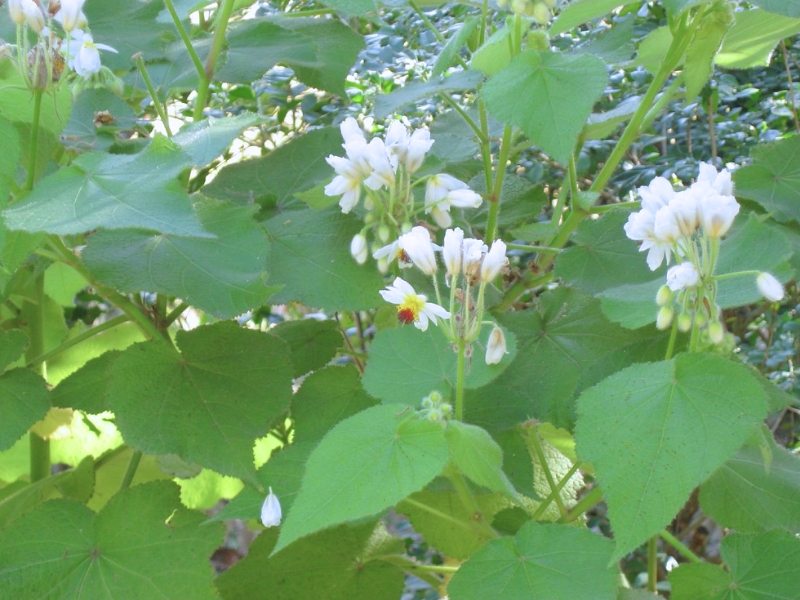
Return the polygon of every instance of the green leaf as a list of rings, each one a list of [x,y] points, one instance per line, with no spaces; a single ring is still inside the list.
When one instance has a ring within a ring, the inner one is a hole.
[[[374,0],[324,0],[323,4],[331,7],[342,13],[346,16],[361,17],[376,13],[376,6]]]
[[[273,336],[241,328],[229,321],[187,331],[179,331],[176,338],[181,354],[165,343],[156,341],[134,345],[119,355],[110,374],[108,404],[117,416],[117,424],[128,444],[143,452],[159,454],[176,454],[185,460],[197,463],[225,474],[252,480],[255,473],[252,450],[255,439],[264,435],[272,422],[287,409],[291,395],[291,369],[285,344]]]
[[[634,21],[634,15],[629,15],[621,19],[614,19],[613,24],[605,31],[596,36],[589,36],[588,40],[576,46],[570,52],[576,54],[588,54],[599,58],[609,65],[625,65],[631,62],[635,52],[634,46],[632,41]]]
[[[503,454],[500,447],[485,430],[477,426],[457,421],[450,421],[445,432],[445,436],[450,450],[450,459],[460,471],[476,484],[486,487],[490,490],[504,494],[513,500],[517,498],[516,490],[503,472]]]
[[[25,333],[20,329],[12,329],[8,330],[0,330],[0,372],[2,372],[7,366],[20,358],[28,345],[28,339]]]
[[[751,152],[752,164],[735,171],[733,179],[736,187],[737,196],[755,200],[778,221],[800,220],[800,214],[797,209],[800,204],[800,136],[793,136],[773,143],[756,145]]]
[[[325,366],[336,354],[339,348],[343,345],[342,334],[336,321],[330,320],[319,321],[311,318],[298,321],[286,321],[268,331],[282,340],[289,347],[291,359],[293,366],[293,377],[298,377]]]
[[[250,204],[254,201],[269,206],[276,204],[280,207],[291,201],[294,194],[310,189],[322,181],[329,182],[335,174],[324,158],[330,154],[342,154],[342,138],[338,128],[326,128],[311,131],[291,141],[263,157],[229,165],[223,168],[212,182],[201,190],[203,194],[222,199],[238,204]]]
[[[510,28],[506,26],[501,28],[496,31],[485,41],[483,45],[474,52],[472,56],[470,65],[472,70],[479,71],[490,76],[495,74],[506,68],[512,59],[511,46],[511,32]]]
[[[70,114],[70,118],[63,131],[63,144],[85,151],[89,149],[106,151],[116,142],[121,131],[130,131],[135,127],[137,116],[127,103],[106,89],[86,89],[77,98]]]
[[[131,598],[135,597],[213,599],[212,572],[208,557],[222,540],[222,526],[199,527],[204,518],[202,514],[183,510],[180,505],[177,486],[166,481],[133,487],[120,493],[97,515],[79,502],[64,499],[47,502],[17,520],[0,535],[0,596],[8,598]]]
[[[476,533],[473,523],[474,514],[465,506],[463,501],[456,492],[450,489],[433,491],[427,489],[412,495],[398,505],[397,512],[407,515],[416,532],[422,535],[428,544],[447,556],[459,560],[466,560],[487,543],[489,539]],[[499,494],[474,493],[473,495],[484,520],[491,522],[495,515],[509,505],[508,500]],[[453,518],[441,518],[441,513]]]
[[[106,400],[107,393],[108,375],[119,352],[109,351],[89,361],[81,368],[61,381],[51,392],[51,402],[54,407],[72,408],[91,414],[99,414],[109,409]]]
[[[442,426],[419,418],[416,414],[407,414],[406,406],[395,404],[372,407],[336,425],[323,439],[309,458],[301,489],[289,514],[282,526],[276,552],[302,537],[337,524],[378,514],[424,486],[440,473],[449,456]]]
[[[574,399],[580,390],[579,384],[584,373],[603,357],[616,352],[640,338],[640,334],[634,334],[608,321],[600,311],[599,302],[581,292],[565,287],[541,295],[536,309],[501,316],[498,320],[509,331],[517,336],[517,355],[503,375],[487,386],[467,392],[465,410],[467,420],[492,432],[509,428],[531,417],[550,422],[556,426],[571,429],[574,419]],[[628,361],[636,358],[624,354]],[[499,403],[491,399],[503,399]]]
[[[94,471],[95,463],[92,456],[86,456],[76,468],[63,471],[55,475],[25,485],[18,491],[3,498],[0,502],[0,530],[6,528],[10,523],[47,500],[60,497],[71,498],[81,502],[86,502],[92,495],[94,484]]]
[[[375,117],[380,118],[385,118],[405,106],[426,98],[440,94],[461,91],[467,89],[473,89],[483,81],[484,76],[476,71],[460,71],[448,76],[439,76],[426,81],[413,82],[397,89],[389,94],[378,96],[375,102]]]
[[[146,60],[151,60],[162,55],[160,49],[167,42],[177,38],[173,22],[158,22],[157,17],[164,8],[163,0],[119,0],[109,4],[103,0],[88,0],[83,8],[91,27],[91,31],[95,42],[105,43],[115,48],[117,53],[101,52],[102,64],[115,71],[132,69],[131,57],[138,52],[143,53]]]
[[[736,12],[735,21],[725,38],[715,61],[722,68],[739,69],[757,67],[766,67],[769,63],[775,46],[783,39],[794,35],[800,32],[800,10],[793,15],[783,16],[756,9]]]
[[[659,531],[672,519],[695,487],[704,481],[732,455],[751,435],[766,409],[765,393],[751,372],[744,366],[714,355],[682,354],[672,360],[631,366],[618,372],[582,394],[578,401],[579,418],[576,429],[577,451],[580,457],[593,463],[599,483],[604,491],[617,546],[614,558],[619,558]],[[688,447],[697,448],[697,452],[686,453]]]
[[[499,589],[506,598],[561,598],[573,600],[614,600],[617,584],[616,566],[609,566],[613,547],[611,541],[587,530],[566,525],[543,524],[530,521],[525,524],[513,538],[507,537],[492,540],[461,566],[448,587],[449,597],[453,600],[483,600],[496,596]]]
[[[728,568],[727,572],[720,567],[708,564],[692,564],[682,566],[668,574],[672,589],[672,600],[687,600],[711,598],[718,600],[743,600],[790,599],[797,597],[797,574],[800,570],[800,541],[790,533],[782,530],[773,530],[762,534],[731,534],[722,541],[720,554]]]
[[[230,502],[209,520],[216,521],[234,519],[260,519],[261,508],[266,496],[266,490],[271,487],[279,499],[284,516],[290,512],[299,491],[308,458],[315,447],[317,443],[299,442],[286,447],[272,455],[269,459],[257,472],[257,480],[263,489],[259,490],[251,486],[246,487]]]
[[[49,393],[44,380],[29,369],[20,368],[11,370],[0,376],[0,412],[4,416],[0,420],[0,450],[5,450],[11,447],[28,429],[31,425],[45,417],[50,407]]]
[[[565,164],[574,146],[575,140],[589,117],[594,103],[604,90],[607,80],[605,66],[599,59],[586,55],[571,56],[554,53],[544,53],[528,50],[513,58],[509,66],[491,77],[481,92],[490,112],[501,121],[520,127],[533,143],[550,155],[555,161]],[[580,81],[581,93],[575,95],[575,84]]]
[[[362,387],[360,375],[353,365],[329,366],[308,376],[292,399],[291,415],[295,423],[295,440],[299,442],[305,441],[314,442],[321,440],[330,429],[339,422],[375,405],[377,401],[370,397]]]
[[[588,21],[604,16],[609,13],[614,9],[621,6],[626,6],[635,2],[635,0],[580,0],[572,2],[562,10],[557,18],[550,27],[549,33],[551,37],[567,31]]]
[[[502,228],[517,226],[527,222],[534,222],[543,207],[548,201],[548,197],[540,185],[534,185],[527,178],[509,174],[504,179],[500,196],[503,209],[499,214],[497,225]],[[482,227],[488,222],[489,202],[484,202],[479,209],[473,212],[469,222],[474,226]],[[486,197],[490,195],[486,188],[485,178],[482,173],[469,181],[470,188]]]
[[[800,458],[775,443],[770,434],[767,441],[770,454],[769,461],[765,460],[764,450],[757,444],[750,444],[744,447],[718,470],[700,487],[700,500],[703,510],[722,525],[743,532],[756,532],[779,528],[795,532],[800,531]]]
[[[227,600],[296,600],[302,598],[313,598],[317,600],[395,600],[402,595],[404,575],[398,568],[380,560],[366,560],[372,550],[397,553],[397,538],[393,542],[383,528],[373,520],[353,527],[342,526],[315,534],[272,556],[277,534],[271,530],[261,534],[250,547],[246,558],[221,575],[216,581],[221,597]]]
[[[264,284],[268,243],[266,233],[253,219],[254,207],[236,206],[210,199],[198,198],[194,207],[202,228],[215,236],[202,238],[150,233],[138,230],[102,231],[93,234],[82,256],[88,269],[99,280],[125,292],[146,291],[174,295],[219,318],[229,318],[243,313],[264,303],[276,287],[268,287]]]
[[[313,41],[315,52],[314,60],[310,63],[290,58],[285,61],[287,65],[292,68],[296,77],[306,85],[342,96],[346,95],[346,80],[350,70],[358,59],[359,54],[365,47],[364,38],[343,23],[336,19],[300,18],[289,16],[276,15],[269,18],[283,27],[304,35]]]
[[[714,58],[728,30],[733,22],[733,16],[725,14],[728,10],[732,11],[732,7],[724,3],[716,10],[716,5],[707,13],[703,17],[701,22],[694,32],[694,36],[686,50],[683,71],[687,101],[691,102],[699,95],[712,73]]]
[[[224,55],[225,64],[215,74],[215,78],[226,82],[249,83],[258,78],[278,63],[292,61],[303,64],[313,64],[316,58],[315,43],[312,38],[264,19],[251,19],[233,22],[230,26],[230,31],[227,37],[228,48]]]
[[[793,0],[752,0],[751,3],[764,9],[771,12],[791,17],[800,18],[800,6]]]
[[[188,463],[179,459],[170,461],[166,458],[175,459],[174,455],[159,457],[162,468],[171,466],[180,469],[189,469],[188,473],[177,475],[176,483],[181,487],[181,502],[185,507],[197,510],[210,510],[219,504],[221,500],[228,501],[237,496],[244,486],[240,480],[233,477],[221,475],[209,469],[201,469],[196,465]],[[199,469],[199,473],[194,471]]]
[[[641,65],[652,74],[655,74],[665,59],[672,42],[672,35],[669,27],[665,25],[657,28],[650,32],[644,40],[638,46],[636,64]]]
[[[430,76],[437,77],[444,74],[450,67],[454,65],[456,57],[478,27],[480,20],[477,16],[472,16],[466,18],[462,24],[456,28],[455,33],[450,37],[437,58]]]
[[[628,284],[608,289],[598,294],[602,304],[603,313],[612,321],[619,324],[628,329],[636,329],[655,322],[658,309],[655,300],[658,290],[666,283],[663,275],[649,281],[636,284]]]
[[[383,303],[378,292],[383,286],[382,280],[374,264],[358,265],[350,254],[350,243],[353,236],[360,232],[363,223],[352,215],[341,214],[337,207],[319,212],[311,209],[280,214],[264,224],[272,242],[267,265],[271,282],[286,286],[272,297],[273,303],[298,301],[306,305],[324,310],[360,310],[377,307]]]
[[[203,230],[192,210],[190,199],[176,178],[190,164],[189,158],[171,142],[163,138],[155,138],[143,152],[133,155],[111,155],[100,153],[88,153],[80,156],[69,166],[61,169],[39,181],[31,194],[4,212],[7,226],[11,229],[62,234],[78,234],[98,228],[116,229],[139,228],[170,234],[200,237],[213,237]]]
[[[614,211],[596,220],[587,219],[582,222],[571,238],[573,245],[561,252],[556,259],[554,273],[568,283],[588,293],[593,294],[622,285],[652,281],[653,273],[648,269],[644,255],[639,252],[636,244],[626,237],[623,227],[629,215],[629,211]],[[653,297],[648,296],[651,311],[654,315]]]
[[[18,123],[31,124],[34,119],[34,103],[32,99],[32,95],[12,60],[5,60],[0,63],[0,116],[9,121]],[[60,86],[56,91],[44,96],[41,104],[39,118],[39,125],[42,130],[55,136],[59,136],[69,118],[72,104],[72,98],[69,86]],[[49,154],[42,159],[49,160]],[[30,128],[26,132],[30,137]],[[14,149],[13,145],[8,149]]]
[[[452,344],[437,327],[432,326],[424,333],[413,327],[401,327],[379,331],[370,346],[370,357],[363,379],[364,390],[386,403],[400,403],[418,408],[422,399],[435,389],[447,397],[450,389],[455,389],[457,369],[457,353],[453,351]],[[507,349],[509,353],[499,364],[487,365],[480,349],[485,348],[491,328],[485,327],[481,334],[480,347],[476,343],[469,373],[465,379],[465,387],[474,388],[487,384],[506,370],[514,358],[516,350],[515,336],[506,330]]]
[[[243,129],[250,127],[260,121],[259,115],[248,113],[242,113],[234,117],[220,118],[209,117],[201,121],[188,123],[172,138],[172,142],[176,144],[190,157],[192,166],[198,167],[206,165],[222,154],[238,136]]]
[[[4,150],[0,156],[0,208],[5,208],[11,189],[16,177],[21,154],[21,147],[18,133],[12,122],[0,116],[0,145]],[[4,239],[4,232],[5,228],[0,222],[0,244]]]
[[[594,113],[589,117],[585,131],[586,139],[603,139],[610,136],[620,124],[630,119],[641,104],[642,96],[629,96],[623,100],[610,110],[600,113]]]

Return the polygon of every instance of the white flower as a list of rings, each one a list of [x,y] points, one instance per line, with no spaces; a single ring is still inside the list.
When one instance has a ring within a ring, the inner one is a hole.
[[[410,136],[407,128],[401,122],[394,120],[388,127],[385,139],[385,144],[390,155],[395,156],[398,163],[403,165],[406,172],[412,173],[418,170],[424,160],[425,154],[433,144],[428,129],[417,129]]]
[[[12,19],[15,24],[20,25],[25,22],[25,13],[23,10],[23,0],[8,0],[8,6],[10,14]]]
[[[667,206],[675,194],[673,187],[668,180],[662,177],[656,177],[649,185],[638,188],[637,193],[641,197],[642,209],[651,213],[654,215],[661,208]]]
[[[348,144],[357,144],[359,141],[366,145],[366,140],[365,135],[355,118],[351,117],[347,117],[340,125],[340,129],[344,142],[344,147],[346,148]]]
[[[61,0],[60,8],[54,18],[61,23],[64,30],[69,33],[75,29],[81,29],[85,27],[87,22],[86,17],[82,11],[85,0]]]
[[[502,241],[498,239],[493,242],[489,251],[484,258],[481,267],[481,280],[486,283],[493,281],[504,267],[509,263],[506,257],[506,244]]]
[[[699,225],[699,204],[695,189],[692,188],[676,193],[670,202],[669,209],[677,225],[681,235],[685,237],[691,237],[695,232]]]
[[[419,329],[423,331],[427,329],[429,320],[436,324],[438,318],[449,319],[451,314],[442,307],[436,304],[427,302],[427,296],[416,293],[413,287],[406,281],[398,277],[386,290],[381,290],[380,293],[384,300],[397,305],[398,320],[404,324],[412,323]]]
[[[451,279],[459,275],[461,271],[463,259],[462,250],[464,239],[463,231],[459,228],[446,230],[442,252],[447,271],[448,284]]]
[[[484,254],[488,251],[488,247],[480,240],[472,238],[467,238],[463,240],[462,249],[462,263],[463,269],[470,283],[474,283],[477,278],[481,265]]]
[[[334,196],[341,195],[339,203],[343,213],[348,213],[359,203],[361,192],[361,186],[364,176],[363,172],[356,163],[346,158],[330,155],[326,159],[329,165],[334,168],[337,174],[331,182],[324,187],[324,193],[329,196]]]
[[[420,226],[415,226],[410,231],[400,236],[399,241],[399,246],[407,255],[411,261],[427,275],[434,275],[438,268],[434,251],[434,245],[432,244],[428,230]]]
[[[731,173],[725,169],[719,172],[712,164],[704,162],[699,164],[699,172],[697,184],[706,184],[713,188],[716,193],[723,196],[733,196],[733,188],[731,178]]]
[[[279,500],[270,487],[269,489],[269,493],[263,503],[261,510],[261,522],[266,527],[272,527],[279,526],[282,518],[282,512]]]
[[[672,209],[670,205],[662,208],[656,213],[654,223],[654,231],[656,239],[664,243],[675,244],[682,237],[681,228],[678,219],[678,215]]]
[[[669,264],[672,250],[672,244],[657,237],[655,233],[655,213],[644,209],[630,214],[627,222],[624,227],[627,237],[636,241],[641,241],[640,252],[648,250],[647,263],[651,270],[656,270],[664,260]]]
[[[739,205],[733,196],[729,195],[721,195],[709,188],[707,193],[702,196],[699,205],[699,213],[700,221],[706,234],[713,238],[717,238],[721,237],[727,233],[740,209]]]
[[[352,238],[350,249],[351,254],[358,264],[364,264],[368,257],[367,241],[365,236],[359,233]]]
[[[113,48],[104,44],[94,43],[91,35],[78,29],[74,29],[71,34],[73,39],[80,44],[79,51],[70,59],[70,67],[81,77],[86,78],[100,71],[101,65],[99,50],[107,50],[116,53],[117,51]]]
[[[683,263],[672,267],[668,270],[666,279],[669,289],[674,292],[683,290],[695,286],[699,283],[700,279],[699,275],[693,264],[688,262]]]
[[[761,272],[756,279],[757,286],[761,294],[768,300],[772,302],[778,302],[782,300],[784,296],[784,289],[779,280],[769,273],[765,272]]]
[[[429,178],[426,185],[425,200],[425,213],[431,213],[439,226],[446,228],[452,224],[452,220],[449,214],[450,207],[454,206],[458,208],[476,208],[480,206],[482,201],[481,196],[469,188],[467,184],[448,174],[438,174]]]
[[[496,326],[492,330],[489,337],[486,350],[485,361],[487,365],[497,364],[501,361],[504,355],[508,353],[504,333],[500,327]]]
[[[45,18],[41,8],[32,0],[22,0],[21,5],[21,9],[24,15],[24,18],[30,28],[34,30],[38,34],[41,32],[45,24]]]
[[[395,183],[395,176],[397,164],[393,162],[389,155],[382,139],[378,138],[373,138],[367,145],[367,158],[369,165],[372,169],[372,173],[365,179],[364,184],[371,189],[377,190],[383,187],[392,188]]]

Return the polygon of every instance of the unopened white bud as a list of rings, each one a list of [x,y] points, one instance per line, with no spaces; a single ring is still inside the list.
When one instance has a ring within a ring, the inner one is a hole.
[[[20,25],[25,22],[25,14],[22,7],[22,0],[8,0],[8,6],[12,20],[15,24]]]
[[[272,527],[279,526],[282,518],[282,512],[279,500],[270,487],[269,492],[261,507],[261,522],[266,527]]]
[[[501,328],[495,326],[492,330],[489,337],[486,350],[485,361],[487,365],[497,364],[502,360],[503,356],[507,353],[505,336]]]
[[[768,300],[772,302],[778,302],[782,300],[784,296],[784,289],[779,280],[769,273],[765,272],[761,272],[756,279],[757,286],[761,294]]]
[[[669,306],[665,306],[660,308],[657,317],[656,325],[657,329],[661,330],[665,330],[670,327],[673,318],[674,310]]]
[[[506,244],[500,240],[495,240],[492,244],[488,252],[484,258],[481,267],[481,281],[489,283],[495,279],[505,265],[509,264],[506,255]]]
[[[26,22],[31,29],[39,35],[44,27],[45,23],[44,15],[41,8],[32,0],[22,0],[22,6],[21,6]]]
[[[693,319],[691,315],[687,313],[681,313],[678,318],[677,324],[678,328],[681,332],[688,332],[691,328],[693,323]]]
[[[388,244],[391,236],[391,231],[389,227],[385,224],[381,224],[378,229],[377,234],[379,240],[384,244]]]
[[[350,249],[351,254],[358,264],[364,264],[368,257],[367,241],[365,236],[359,233],[352,238]]]
[[[657,294],[656,298],[656,302],[659,307],[666,306],[672,302],[673,293],[669,286],[665,284],[660,287]]]
[[[713,321],[709,323],[707,330],[709,338],[711,342],[717,345],[722,343],[725,338],[725,330],[722,324],[718,321]]]

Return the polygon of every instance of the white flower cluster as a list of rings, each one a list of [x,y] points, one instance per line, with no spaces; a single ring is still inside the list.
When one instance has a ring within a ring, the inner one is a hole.
[[[482,201],[481,196],[469,188],[467,184],[448,174],[437,174],[416,178],[412,177],[423,164],[426,154],[434,142],[427,129],[418,129],[412,132],[399,121],[392,121],[387,128],[385,138],[376,137],[369,140],[354,118],[349,117],[339,126],[344,140],[345,157],[329,155],[326,160],[335,170],[336,176],[324,189],[326,196],[340,196],[339,204],[343,213],[349,213],[358,207],[363,196],[366,213],[364,228],[351,241],[351,253],[360,265],[367,261],[371,246],[374,252],[411,228],[411,224],[419,219],[420,213],[430,214],[438,226],[446,228],[452,225],[451,208],[478,208]],[[424,202],[419,207],[414,196],[414,188],[425,182]],[[378,268],[385,273],[388,268],[388,261],[378,261]]]
[[[630,215],[624,228],[628,238],[641,242],[640,251],[647,251],[647,265],[654,271],[665,261],[669,266],[673,253],[679,263],[668,270],[665,284],[658,293],[656,301],[660,308],[657,319],[657,327],[664,330],[671,325],[674,316],[673,297],[677,299],[680,309],[677,325],[680,330],[688,331],[694,327],[705,332],[710,342],[718,344],[724,340],[725,332],[721,320],[721,311],[716,302],[717,280],[715,269],[719,255],[721,238],[729,231],[740,208],[734,197],[730,171],[718,171],[712,164],[700,163],[698,180],[686,189],[676,191],[668,180],[662,177],[655,178],[649,185],[638,189],[642,209]],[[740,274],[758,274],[756,282],[761,293],[769,300],[776,301],[783,297],[783,287],[770,273],[745,272]]]
[[[8,5],[11,18],[18,27],[18,65],[27,67],[29,51],[25,28],[32,30],[39,36],[39,42],[35,50],[33,62],[33,74],[25,73],[26,79],[33,88],[44,89],[60,79],[64,58],[69,68],[86,80],[101,72],[102,66],[98,50],[116,51],[112,47],[94,42],[92,35],[86,31],[88,22],[83,10],[85,0],[69,0],[51,1],[45,9],[40,2],[33,0],[9,0]],[[52,25],[53,21],[58,22],[66,35],[65,43],[55,34]],[[108,78],[114,77],[109,73]]]
[[[508,263],[505,243],[496,239],[490,247],[480,240],[465,237],[461,228],[449,229],[445,232],[443,247],[434,244],[427,229],[418,225],[401,236],[397,241],[377,251],[375,256],[397,258],[405,266],[415,266],[432,278],[436,292],[438,304],[427,302],[427,296],[417,293],[407,281],[399,277],[386,289],[380,292],[384,300],[397,305],[398,319],[403,324],[413,324],[424,332],[430,321],[438,325],[441,318],[444,334],[455,344],[460,342],[469,346],[478,338],[483,324],[485,286],[497,277]],[[489,337],[485,359],[488,364],[497,364],[506,353],[506,343],[503,331],[495,325]],[[435,252],[441,252],[446,269],[445,279],[451,290],[449,311],[443,308],[436,277],[439,270]],[[473,300],[472,293],[477,286],[477,301]]]

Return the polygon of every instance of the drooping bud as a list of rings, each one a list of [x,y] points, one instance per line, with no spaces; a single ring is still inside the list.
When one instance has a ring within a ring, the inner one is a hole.
[[[691,329],[693,322],[692,316],[688,313],[683,312],[679,315],[677,323],[678,329],[682,332],[687,332]]]
[[[495,326],[492,330],[489,337],[486,350],[485,361],[487,365],[498,364],[507,353],[505,336],[501,328]]]
[[[782,300],[784,296],[784,289],[779,280],[769,273],[765,272],[761,272],[756,279],[757,286],[761,294],[768,300],[772,302],[778,302]]]
[[[358,264],[364,264],[368,257],[367,239],[363,234],[359,233],[352,238],[350,249],[351,254]]]
[[[269,492],[261,507],[261,522],[266,527],[272,527],[279,526],[282,518],[282,512],[279,500],[270,487]]]
[[[673,295],[673,293],[669,286],[665,284],[660,287],[656,297],[656,302],[659,307],[665,306],[671,303]]]
[[[501,240],[495,240],[492,244],[490,249],[484,258],[481,267],[481,280],[486,283],[493,281],[499,274],[503,267],[509,263],[506,257],[506,244]]]
[[[31,29],[38,34],[41,32],[45,24],[45,19],[41,8],[32,0],[22,0],[22,4],[21,6],[26,22]]]
[[[713,321],[709,323],[707,330],[709,338],[715,345],[721,344],[725,338],[725,329],[723,325],[718,321]]]
[[[10,14],[12,19],[15,24],[20,25],[25,22],[25,14],[22,7],[22,0],[8,0],[8,6]]]
[[[657,317],[656,325],[657,329],[661,330],[665,330],[670,327],[673,318],[674,310],[669,306],[665,306],[660,308]]]

